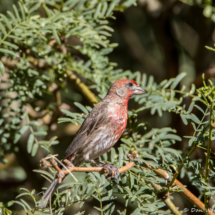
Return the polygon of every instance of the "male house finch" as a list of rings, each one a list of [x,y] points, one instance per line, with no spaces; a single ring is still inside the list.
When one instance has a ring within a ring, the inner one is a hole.
[[[64,159],[67,159],[72,162],[74,166],[79,166],[85,162],[89,162],[94,166],[98,165],[91,160],[101,163],[97,158],[111,149],[113,146],[120,138],[127,125],[127,107],[129,99],[133,95],[138,95],[146,93],[135,81],[127,79],[119,79],[112,84],[107,94],[103,100],[91,111],[83,123],[76,135],[73,141],[69,146],[65,153]],[[42,197],[43,203],[39,208],[44,208],[55,191],[59,183],[57,178],[53,180],[53,181]],[[115,167],[110,165],[115,171],[117,170]]]

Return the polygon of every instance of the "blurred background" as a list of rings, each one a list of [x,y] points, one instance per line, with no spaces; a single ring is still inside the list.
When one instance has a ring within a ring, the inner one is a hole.
[[[210,10],[204,6],[212,1],[206,1],[199,5],[188,5],[193,1],[163,0],[138,0],[137,5],[129,8],[123,13],[117,12],[114,14],[117,20],[110,20],[111,25],[114,29],[113,36],[109,39],[114,43],[119,44],[109,56],[111,62],[116,62],[119,68],[126,70],[145,72],[148,76],[152,75],[157,83],[176,76],[181,72],[185,72],[189,75],[181,82],[188,87],[194,82],[197,88],[202,86],[202,73],[205,73],[206,79],[215,77],[215,59],[214,52],[207,50],[205,46],[213,47],[215,39],[215,17],[210,17]],[[19,193],[19,187],[25,187],[32,191],[33,187],[37,192],[41,191],[42,185],[46,186],[49,184],[38,174],[31,171],[39,167],[39,160],[46,155],[42,151],[32,158],[26,151],[26,140],[23,138],[19,151],[14,155],[7,155],[8,164],[0,164],[0,202],[6,202],[14,199]],[[150,122],[153,127],[166,127],[170,126],[176,129],[180,137],[192,134],[192,127],[185,127],[178,116],[167,113],[160,117],[156,114],[151,116],[147,111],[142,113],[140,120]],[[53,147],[53,153],[58,153],[61,158],[66,148],[71,142],[79,127],[72,124],[59,124],[54,126],[48,137],[58,136],[60,144]],[[73,91],[73,86],[68,84],[68,90],[62,96],[62,101],[69,105],[76,101],[80,102],[85,105],[92,105],[80,94]],[[11,10],[13,4],[16,4],[17,0],[0,0],[0,13],[6,13],[7,10]],[[180,196],[176,195],[174,200],[181,209],[191,207],[190,203]],[[186,177],[181,180],[197,196],[199,195],[198,190],[190,184]],[[188,143],[184,140],[181,144],[175,146],[177,149],[186,150]],[[92,214],[95,214],[90,202],[83,209]],[[204,155],[197,150],[193,157],[204,160]],[[17,205],[14,209],[18,214],[25,214]],[[129,109],[137,108],[135,103],[132,100],[129,105]],[[117,210],[124,206],[119,200],[116,205]],[[68,211],[68,214],[73,214],[78,208],[73,208],[73,212]],[[130,205],[131,212],[136,205]],[[83,178],[83,175],[77,175],[78,178]],[[215,150],[214,143],[212,148]],[[71,92],[74,96],[71,98]],[[189,100],[186,101],[189,106]],[[115,146],[117,148],[120,143]]]

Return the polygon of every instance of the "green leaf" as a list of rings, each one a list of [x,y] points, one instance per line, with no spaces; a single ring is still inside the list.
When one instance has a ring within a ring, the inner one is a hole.
[[[132,144],[132,142],[131,141],[127,139],[121,138],[121,141],[125,143],[126,143],[126,144],[131,146]]]
[[[192,94],[194,93],[196,88],[194,84],[192,84],[191,89],[189,93]]]
[[[197,117],[197,116],[193,114],[189,114],[188,116],[187,114],[187,119],[189,119],[198,124],[202,123],[201,122]]]
[[[121,147],[118,148],[119,152],[119,166],[122,166],[123,162],[123,154],[124,156],[123,152],[123,148]]]
[[[3,64],[0,60],[0,70],[3,77],[5,73],[5,69]]]
[[[96,9],[96,11],[94,15],[94,17],[96,20],[98,16],[99,17],[102,4],[103,3],[99,3]]]
[[[20,2],[18,2],[22,16],[22,19],[25,20],[26,19],[25,12],[23,6]]]
[[[181,137],[178,136],[174,134],[165,134],[161,136],[158,137],[163,140],[164,139],[171,139],[179,141],[181,141]]]
[[[19,57],[19,55],[12,51],[7,49],[0,48],[0,53],[1,51],[4,55],[6,53],[11,55],[15,57]]]
[[[76,189],[74,190],[72,195],[71,198],[72,199],[76,196],[77,199],[77,195],[80,185],[77,185]]]
[[[18,201],[15,201],[13,202],[22,206],[26,213],[27,214],[28,214],[27,210],[24,204]]]
[[[103,210],[102,209],[95,206],[94,207],[95,209],[101,212],[103,212]]]
[[[111,203],[104,206],[103,211],[107,211],[106,210],[111,208],[114,204],[112,201]]]
[[[129,0],[131,1],[127,1],[123,2],[122,6],[128,8],[126,7],[130,7],[132,5],[136,6],[137,5],[136,0]]]
[[[6,207],[11,207],[14,203],[13,199],[12,201],[7,202]]]
[[[120,0],[113,0],[110,5],[106,14],[106,16],[110,16],[110,15],[114,8],[116,4],[118,4]]]
[[[27,149],[28,153],[31,153],[33,144],[34,142],[34,135],[32,134],[31,133],[28,139],[27,145]]]
[[[73,113],[67,110],[62,109],[61,111],[67,115],[65,116],[68,116],[72,118],[75,118],[79,115],[77,113]]]
[[[134,184],[134,177],[131,173],[130,171],[129,177],[130,181],[129,179],[130,184],[129,182],[130,188],[133,188]]]
[[[89,113],[87,109],[81,104],[77,102],[74,102],[75,107],[76,106],[86,114],[88,114]]]
[[[204,114],[205,112],[201,107],[195,104],[194,106],[198,109]]]
[[[54,178],[54,176],[48,172],[44,170],[40,170],[42,169],[38,170],[33,170],[33,171],[47,176],[51,179],[53,180]]]
[[[17,24],[17,20],[14,15],[11,11],[7,11],[8,15],[9,15],[13,22],[13,24],[17,25],[15,24]]]
[[[58,44],[60,45],[61,43],[60,39],[55,28],[52,29],[53,35]]]
[[[17,133],[16,133],[14,138],[14,142],[13,140],[14,144],[16,144],[18,142],[21,137],[21,134]]]
[[[36,155],[39,145],[40,144],[35,143],[33,146],[32,153],[30,154],[34,157]]]
[[[104,153],[102,156],[105,161],[107,161],[107,153]]]
[[[175,79],[173,78],[172,78],[168,80],[166,84],[161,88],[164,89],[165,89],[169,87],[172,83],[172,81],[173,83]]]
[[[204,9],[203,11],[203,15],[208,18],[210,17],[213,11],[213,7],[211,5],[207,5]]]
[[[13,8],[15,12],[17,20],[19,21],[17,22],[21,22],[21,18],[20,17],[16,6],[14,5],[13,4]]]
[[[111,148],[111,162],[114,162],[115,160],[115,155],[116,153],[114,148]]]
[[[96,199],[96,200],[100,202],[100,198],[93,194],[92,193],[92,197]]]
[[[5,15],[1,14],[2,19],[3,19],[7,26],[10,31],[12,27],[9,20],[8,19]]]
[[[143,152],[142,155],[143,158],[146,158],[154,160],[156,162],[157,162],[157,158],[155,156],[151,155],[146,152]]]
[[[166,79],[162,81],[159,85],[162,87],[166,84],[168,80]]]
[[[7,33],[4,27],[0,21],[0,28],[1,32],[5,35],[7,35]]]
[[[29,127],[30,126],[26,125],[22,127],[19,131],[20,134],[22,135],[26,132]]]
[[[195,102],[192,102],[189,107],[188,112],[189,113],[191,113],[193,109]]]
[[[107,10],[108,4],[107,2],[104,2],[102,6],[103,8],[102,7],[102,11],[101,14],[102,12],[102,17],[104,17]]]
[[[29,10],[29,13],[31,13],[35,11],[40,7],[42,2],[38,2],[32,6]]]
[[[3,44],[10,47],[14,49],[18,49],[18,46],[9,42],[5,41],[2,41],[2,45]]]
[[[36,136],[46,136],[47,134],[47,132],[45,131],[38,131],[33,134]]]
[[[21,202],[31,211],[32,210],[28,203],[22,199],[21,198]]]
[[[186,75],[186,73],[180,73],[175,79],[171,86],[171,89],[175,89],[175,88],[179,83]]]
[[[17,197],[16,195],[16,199],[17,199],[22,196],[29,195],[29,193],[23,193],[19,194]]]
[[[189,124],[188,123],[186,117],[186,115],[180,114],[182,120],[185,125]]]
[[[207,46],[204,47],[211,51],[215,51],[215,49],[211,47]]]
[[[89,174],[92,181],[97,182],[97,180],[94,175],[95,174],[90,173]]]

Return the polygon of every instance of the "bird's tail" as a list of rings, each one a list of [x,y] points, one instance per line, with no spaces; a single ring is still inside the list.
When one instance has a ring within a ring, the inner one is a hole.
[[[56,180],[55,178],[51,184],[43,195],[41,199],[42,200],[44,200],[41,206],[37,207],[40,208],[42,209],[45,208],[48,202],[48,200],[49,202],[51,198],[55,191],[59,185],[59,180],[57,177]]]
[[[46,191],[43,195],[41,199],[42,200],[44,200],[42,204],[42,206],[41,204],[38,208],[42,209],[46,207],[51,198],[56,190],[60,184],[59,182],[59,178],[57,177],[56,177]],[[73,163],[73,165],[77,167],[78,166],[80,166],[83,162],[83,160],[79,161],[81,160],[76,159]],[[61,166],[60,168],[63,170],[65,170],[65,168]]]

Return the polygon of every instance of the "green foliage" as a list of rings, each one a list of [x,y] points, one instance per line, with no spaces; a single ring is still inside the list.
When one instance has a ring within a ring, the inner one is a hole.
[[[113,30],[108,24],[107,18],[113,18],[112,14],[114,9],[120,11],[134,3],[134,1],[128,0],[118,6],[118,1],[114,1],[109,5],[105,0],[102,4],[98,1],[67,1],[62,5],[57,1],[48,1],[45,3],[40,2],[36,3],[27,0],[25,1],[20,1],[17,6],[13,5],[14,11],[8,11],[8,16],[1,14],[0,25],[0,58],[7,59],[8,71],[10,78],[2,81],[5,85],[0,89],[1,95],[1,105],[0,109],[1,113],[5,113],[0,116],[0,129],[2,149],[0,153],[0,159],[6,162],[3,158],[5,153],[19,150],[15,145],[27,128],[23,129],[20,123],[26,123],[26,104],[30,102],[33,103],[47,95],[50,95],[49,87],[54,83],[65,89],[67,76],[67,71],[75,71],[80,75],[95,83],[93,87],[104,94],[111,82],[116,79],[125,75],[121,70],[114,70],[113,68],[117,64],[109,62],[106,55],[112,51],[116,44],[111,44],[107,38]],[[37,137],[33,139],[33,135],[40,136],[31,129],[32,134],[29,140],[28,149],[35,156],[39,145],[44,145],[46,144],[38,142]],[[75,59],[76,56],[71,56],[70,50],[76,50],[88,58],[86,62],[80,59]],[[51,113],[56,105],[56,101],[51,103],[39,110],[40,113],[44,110]],[[72,37],[76,37],[79,45],[69,45],[68,40]],[[40,8],[44,10],[47,17],[41,17],[37,10]],[[4,66],[1,61],[0,68],[2,75],[4,75]],[[19,57],[17,63],[8,59]],[[32,142],[35,142],[32,151],[31,148]],[[40,128],[44,131],[48,128]],[[32,122],[37,127],[36,122]],[[50,141],[46,145],[51,145]]]
[[[103,207],[103,202],[113,200],[121,195],[125,199],[125,203],[137,203],[138,207],[133,214],[144,213],[150,214],[155,212],[169,214],[170,211],[163,212],[159,211],[166,205],[159,199],[155,198],[156,194],[151,183],[165,183],[162,179],[157,177],[153,170],[145,169],[144,161],[156,168],[160,168],[167,171],[171,175],[173,169],[178,169],[182,161],[181,152],[170,147],[181,139],[173,128],[152,128],[150,124],[145,122],[141,123],[137,123],[137,113],[142,110],[139,109],[129,112],[129,132],[125,133],[121,140],[123,143],[117,152],[112,147],[109,161],[118,168],[127,163],[126,154],[133,151],[137,151],[140,157],[135,161],[136,166],[130,170],[120,175],[121,180],[120,184],[116,189],[114,182],[105,180],[105,176],[98,173],[89,173],[84,180],[84,184],[79,182],[72,182],[61,186],[68,188],[62,192],[56,194],[56,198],[52,206],[53,212],[57,213],[62,212],[72,205],[78,203],[82,206],[88,198],[95,198],[100,204],[100,208],[94,207],[104,214],[111,214],[114,209],[113,202]],[[185,125],[190,121],[195,130],[194,135],[189,137],[189,145],[192,146],[194,142],[199,144],[197,146],[202,146],[208,138],[208,134],[205,124],[208,129],[208,121],[205,121],[205,118],[208,114],[209,101],[204,99],[204,94],[196,94],[193,85],[190,91],[184,92],[184,86],[182,90],[175,90],[176,85],[184,74],[180,74],[179,76],[169,81],[165,81],[158,85],[149,77],[150,84],[142,83],[136,79],[143,88],[147,90],[147,95],[140,96],[137,100],[146,109],[152,109],[156,104],[156,109],[160,108],[161,113],[164,111],[173,112],[177,114],[183,114],[185,117],[183,121]],[[185,168],[182,172],[187,174],[197,188],[200,188],[200,192],[204,193],[212,188],[206,184],[203,175],[199,170],[202,167],[195,160],[191,162],[187,158]],[[73,113],[63,109],[63,112],[70,118],[60,118],[58,122],[71,122],[77,124],[82,123],[91,108],[75,103],[85,114]],[[205,106],[203,113],[204,117],[200,120],[191,112],[194,106],[203,111],[203,109],[195,103],[200,102]],[[187,108],[181,103],[186,96],[190,96],[192,100],[191,105]],[[205,87],[198,90],[198,92],[203,92],[209,96],[210,90]],[[39,173],[46,174],[50,179],[54,177],[42,170],[38,170]],[[107,162],[107,154],[104,154],[100,160]],[[170,190],[174,192],[180,192],[177,187]],[[171,96],[176,93],[180,93],[181,97]],[[126,214],[126,207],[124,212],[117,211],[121,214]],[[144,135],[140,134],[142,128],[144,131]],[[201,186],[197,182],[200,180],[202,182]],[[166,103],[173,103],[167,106]],[[72,188],[73,192],[69,192]],[[60,209],[57,208],[61,205]]]
[[[6,162],[5,157],[6,153],[18,152],[23,137],[27,152],[33,156],[38,155],[39,148],[44,148],[46,153],[50,153],[52,145],[57,144],[57,136],[50,137],[51,126],[57,121],[62,124],[71,123],[80,125],[92,108],[81,102],[74,102],[70,111],[60,108],[62,104],[58,97],[58,92],[66,93],[67,81],[71,81],[68,75],[68,70],[85,80],[87,88],[98,92],[98,97],[103,98],[113,80],[127,77],[135,80],[147,93],[143,95],[136,96],[134,100],[139,104],[139,108],[129,112],[128,128],[121,139],[121,146],[117,149],[112,148],[110,153],[104,154],[100,159],[105,162],[107,161],[119,168],[128,163],[127,154],[137,150],[139,158],[134,160],[136,166],[120,175],[120,184],[116,187],[114,180],[106,180],[104,175],[95,172],[86,174],[84,180],[76,182],[72,179],[70,183],[62,184],[56,192],[51,208],[53,214],[64,214],[65,210],[77,203],[82,207],[88,199],[93,199],[100,204],[94,207],[98,212],[104,215],[112,214],[116,210],[114,200],[120,199],[125,206],[122,211],[118,210],[118,214],[126,214],[128,205],[133,205],[133,214],[171,214],[170,210],[165,208],[165,204],[158,195],[152,184],[156,183],[165,186],[165,180],[157,176],[154,169],[160,168],[166,171],[171,176],[176,169],[181,169],[181,177],[187,176],[203,195],[211,197],[214,193],[214,188],[209,185],[202,171],[202,165],[199,160],[190,160],[191,151],[187,157],[181,151],[174,149],[173,144],[180,144],[182,137],[177,136],[177,131],[169,127],[157,128],[139,118],[141,112],[149,110],[152,115],[157,113],[160,118],[165,114],[178,114],[185,126],[191,123],[194,131],[192,136],[187,136],[190,148],[194,150],[197,147],[206,149],[208,140],[213,140],[215,135],[212,129],[213,116],[214,86],[212,82],[196,90],[194,85],[186,91],[186,86],[179,86],[186,73],[180,73],[177,77],[165,80],[158,84],[154,80],[153,76],[147,77],[139,72],[134,73],[116,68],[116,63],[110,62],[108,56],[118,44],[110,44],[108,37],[112,35],[113,30],[109,24],[109,19],[114,19],[113,11],[122,11],[136,2],[132,0],[127,0],[122,3],[118,0],[108,1],[73,0],[61,1],[56,0],[38,1],[24,0],[13,6],[13,11],[9,11],[6,16],[1,13],[0,26],[0,69],[2,77],[0,89],[0,148],[0,158],[2,162]],[[22,206],[26,213],[38,211],[37,206],[41,203],[36,196],[35,190],[30,191],[23,188],[21,193],[17,196],[17,200],[11,201],[6,206],[0,206],[0,210],[5,210],[14,203]],[[49,171],[43,170],[35,170],[50,182],[56,174],[50,167]],[[207,169],[210,169],[209,178],[215,178],[213,161],[208,157]],[[179,187],[166,187],[164,191],[180,192]],[[74,97],[79,93],[87,97],[86,91],[79,92],[73,89]],[[197,109],[203,114],[200,120],[196,113]],[[51,120],[47,124],[44,117],[51,116]],[[50,208],[46,207],[43,212],[50,213]],[[147,168],[144,162],[150,164],[153,169]],[[65,117],[59,118],[61,109]],[[191,101],[187,107],[186,103],[187,98]],[[74,88],[80,86],[75,81]],[[84,214],[81,209],[77,214]]]

